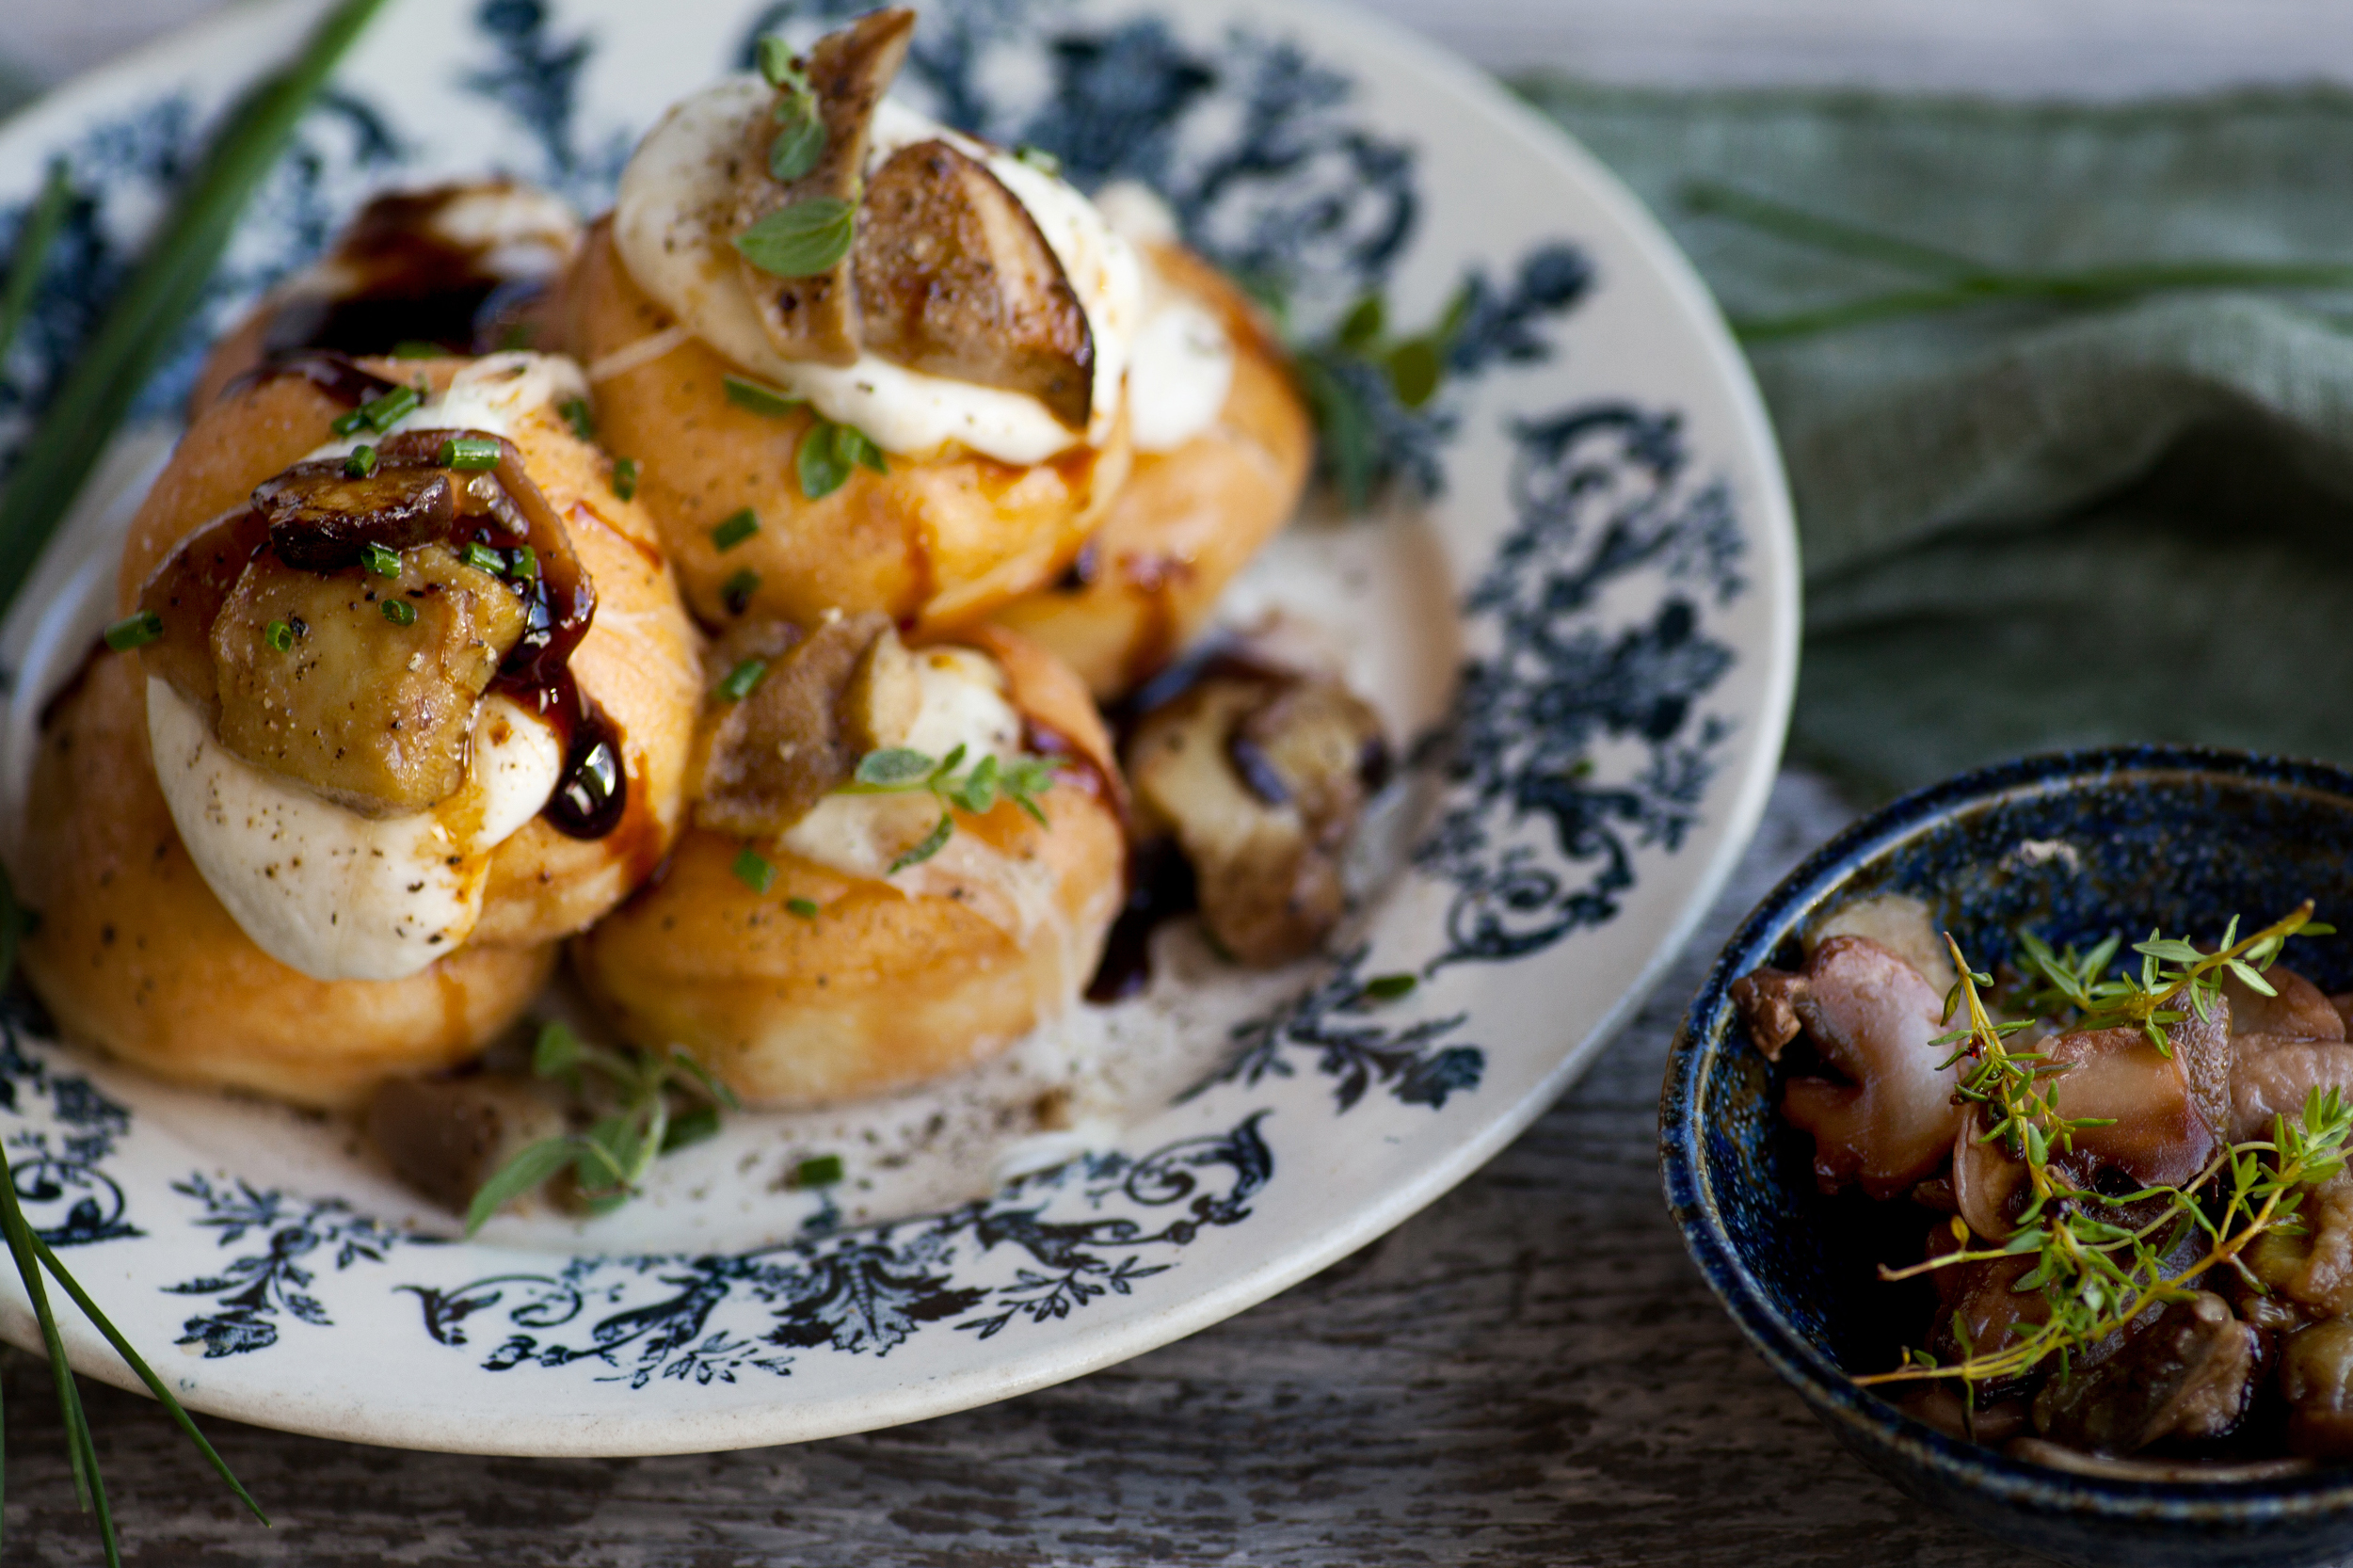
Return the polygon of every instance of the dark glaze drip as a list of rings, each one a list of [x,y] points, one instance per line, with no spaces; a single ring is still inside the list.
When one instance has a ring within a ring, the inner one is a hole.
[[[441,528],[441,541],[459,552],[472,543],[506,551],[527,543],[536,556],[536,573],[527,582],[504,581],[522,597],[526,628],[488,687],[555,729],[565,747],[566,765],[542,814],[556,830],[575,839],[597,840],[613,833],[627,813],[629,791],[620,727],[580,689],[568,662],[594,619],[596,593],[566,529],[526,471],[513,443],[479,431],[420,428],[385,439],[378,448],[378,474],[412,468],[440,471],[436,460],[443,442],[457,437],[497,440],[503,456],[495,470],[447,475],[460,493]],[[151,583],[142,601],[165,616],[167,636],[149,651],[165,658],[184,644],[200,651],[227,595],[248,562],[273,545],[262,506],[313,471],[322,475],[341,472],[340,459],[298,465],[256,489],[257,505],[214,523],[185,543]],[[416,517],[397,511],[383,518],[383,537],[371,539],[364,519],[336,538],[337,550],[283,561],[300,569],[327,572],[344,569],[365,541],[401,550],[427,541],[415,536]],[[305,355],[267,367],[256,375],[298,374],[317,380],[312,364],[331,375],[339,363],[366,377],[338,355]]]
[[[1153,934],[1165,922],[1193,912],[1198,906],[1193,868],[1172,839],[1160,838],[1131,846],[1128,858],[1127,896],[1107,937],[1102,959],[1085,992],[1086,1000],[1098,1005],[1115,1002],[1142,992],[1150,981],[1150,943]]]
[[[348,408],[357,408],[395,390],[396,384],[360,367],[344,353],[319,349],[293,352],[272,358],[237,376],[222,392],[223,398],[233,396],[267,381],[283,377],[298,377],[309,381],[329,398]]]
[[[432,229],[440,209],[470,190],[455,186],[381,197],[368,205],[340,239],[332,257],[337,270],[350,279],[346,292],[329,296],[292,293],[272,309],[261,337],[264,354],[275,356],[297,350],[323,349],[354,355],[386,354],[404,343],[429,343],[453,355],[478,355],[521,346],[532,309],[547,292],[547,280],[508,276],[488,268],[486,252],[441,238]]]

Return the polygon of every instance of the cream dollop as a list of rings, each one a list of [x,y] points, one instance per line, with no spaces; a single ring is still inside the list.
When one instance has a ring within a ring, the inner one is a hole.
[[[614,241],[632,280],[698,338],[741,368],[803,397],[829,420],[857,426],[888,452],[927,453],[952,440],[1006,463],[1037,463],[1075,445],[1107,440],[1121,408],[1131,343],[1140,324],[1144,288],[1137,254],[1083,196],[1059,179],[887,100],[877,108],[869,151],[870,170],[899,147],[936,136],[981,161],[1029,212],[1061,264],[1087,317],[1095,351],[1092,412],[1087,432],[1072,431],[1030,395],[911,371],[870,354],[846,368],[787,360],[771,345],[744,283],[728,231],[734,212],[736,172],[750,119],[764,112],[772,92],[756,73],[727,78],[676,104],[640,145],[622,176],[614,217]]]
[[[520,422],[532,412],[568,398],[585,396],[588,382],[577,362],[563,356],[526,352],[494,354],[471,361],[456,372],[448,387],[382,431],[365,430],[329,440],[308,454],[310,459],[345,456],[361,444],[379,444],[387,436],[415,429],[470,429],[509,438]]]
[[[317,980],[396,980],[414,974],[464,941],[479,919],[492,850],[536,816],[561,780],[563,743],[544,722],[500,696],[486,698],[477,712],[467,779],[456,793],[425,812],[385,819],[368,819],[227,752],[200,712],[161,679],[147,683],[148,728],[156,773],[176,826],[201,875],[242,929],[270,956]]]

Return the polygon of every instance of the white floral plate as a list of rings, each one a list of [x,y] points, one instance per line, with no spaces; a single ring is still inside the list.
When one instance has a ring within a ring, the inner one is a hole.
[[[1376,518],[1300,523],[1232,596],[1238,620],[1278,607],[1324,632],[1413,750],[1386,825],[1397,853],[1327,959],[1271,977],[1226,970],[1184,929],[1164,932],[1150,992],[1044,1032],[997,1066],[918,1096],[822,1115],[739,1118],[723,1139],[665,1160],[651,1194],[604,1221],[506,1217],[472,1243],[402,1195],[343,1125],[163,1086],[46,1042],[21,1008],[1,1017],[0,1129],[34,1221],[196,1410],[368,1443],[547,1456],[701,1450],[816,1438],[955,1411],[1087,1372],[1206,1326],[1309,1274],[1398,1224],[1489,1158],[1561,1091],[1627,1014],[1713,896],[1758,818],[1784,732],[1798,639],[1795,544],[1782,475],[1753,385],[1699,284],[1653,223],[1597,166],[1473,72],[1364,17],[1295,0],[946,0],[928,8],[901,90],[953,124],[1057,152],[1079,182],[1141,177],[1167,195],[1193,242],[1241,275],[1280,281],[1305,333],[1377,290],[1402,325],[1429,322],[1467,284],[1472,305],[1440,397],[1413,412],[1369,385],[1400,496]],[[504,169],[598,208],[633,139],[671,99],[737,63],[763,30],[807,39],[866,0],[394,0],[348,61],[241,231],[210,303],[209,330],[303,260],[376,188]],[[25,334],[0,371],[0,454],[10,449],[214,113],[260,67],[294,46],[312,5],[248,7],[50,97],[0,130],[0,234],[15,227],[49,157],[65,155],[82,195]],[[14,681],[0,787],[18,799],[32,725],[101,622],[123,510],[158,459],[204,334],[191,335],[0,637]],[[129,1374],[91,1333],[68,1327],[75,1365],[126,1386]],[[783,1175],[827,1152],[844,1162],[840,1186],[795,1191]],[[33,1342],[21,1295],[7,1295],[0,1331]]]

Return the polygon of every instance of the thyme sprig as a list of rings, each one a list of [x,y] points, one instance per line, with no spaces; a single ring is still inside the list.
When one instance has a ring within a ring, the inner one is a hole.
[[[893,873],[932,857],[949,842],[955,829],[955,808],[975,815],[985,815],[1000,798],[1011,802],[1042,825],[1051,826],[1037,799],[1052,788],[1059,759],[1023,756],[1007,764],[988,753],[961,774],[957,772],[968,750],[961,743],[937,760],[920,751],[901,747],[873,750],[859,760],[851,781],[839,787],[835,792],[849,795],[930,793],[941,806],[941,816],[929,835],[896,858],[888,869]]]
[[[2047,1320],[2008,1344],[1979,1348],[1969,1342],[1958,1313],[1953,1321],[1962,1355],[1950,1363],[1914,1348],[1895,1370],[1858,1377],[1859,1384],[1959,1378],[1971,1386],[2016,1378],[2055,1358],[2064,1373],[2076,1354],[2160,1304],[2188,1298],[2207,1272],[2229,1267],[2253,1290],[2265,1288],[2241,1260],[2246,1249],[2266,1232],[2295,1230],[2305,1192],[2343,1171],[2353,1113],[2335,1090],[2313,1090],[2296,1123],[2275,1115],[2272,1137],[2228,1145],[2188,1183],[2113,1195],[2075,1186],[2052,1161],[2053,1151],[2072,1151],[2074,1134],[2106,1122],[2061,1114],[2055,1080],[2065,1068],[2042,1053],[2012,1051],[2006,1042],[2032,1020],[1994,1021],[1980,995],[1993,981],[1970,968],[1951,936],[1945,937],[1960,976],[1945,1016],[1963,1015],[1951,1064],[1967,1062],[1959,1095],[1982,1109],[1986,1142],[1999,1141],[2026,1169],[2031,1194],[2012,1234],[1994,1245],[1978,1244],[1963,1220],[1952,1221],[1957,1249],[1910,1268],[1880,1270],[1882,1280],[1902,1280],[1965,1264],[2032,1256],[2035,1262],[2012,1288],[2043,1295]],[[2266,968],[2289,936],[2323,931],[2307,904],[2246,939],[2236,939],[2236,920],[2215,954],[2155,935],[2134,947],[2145,959],[2139,976],[2100,977],[2118,944],[2103,943],[2089,954],[2052,956],[2046,943],[2028,946],[2028,959],[2046,977],[2046,992],[2083,1015],[2076,1027],[2141,1026],[2160,1047],[2169,1046],[2165,1027],[2187,1016],[2169,1004],[2186,995],[2202,1011],[2224,973]],[[2167,1263],[2201,1236],[2204,1243],[2185,1267]]]
[[[2313,920],[2313,904],[2308,900],[2291,914],[2241,940],[2237,935],[2238,919],[2233,917],[2216,952],[2206,953],[2186,940],[2165,938],[2156,931],[2129,950],[2142,958],[2138,973],[2106,974],[2121,939],[2112,936],[2081,955],[2072,946],[2058,954],[2032,932],[2020,934],[2026,965],[2042,982],[2025,998],[2025,1005],[2041,1014],[2081,1013],[2074,1028],[2090,1031],[2120,1027],[2139,1027],[2162,1054],[2171,1055],[2169,1027],[2188,1017],[2180,1004],[2185,1000],[2201,1020],[2210,1019],[2226,973],[2265,997],[2278,994],[2265,976],[2290,936],[2333,935],[2334,927]]]
[[[1785,341],[1878,322],[2006,302],[2087,307],[2121,304],[2156,294],[2230,289],[2353,289],[2353,264],[2327,262],[2269,263],[2225,258],[2119,264],[2047,271],[1998,268],[1964,255],[1878,232],[1713,182],[1694,181],[1681,192],[1686,208],[1700,215],[1721,217],[1786,241],[1844,257],[1875,262],[1930,280],[1920,286],[1891,290],[1826,306],[1774,315],[1734,315],[1729,322],[1737,337],[1748,343]]]
[[[585,1042],[561,1021],[550,1021],[541,1030],[533,1052],[534,1076],[565,1083],[576,1096],[586,1093],[588,1077],[600,1079],[615,1106],[584,1131],[542,1139],[518,1151],[476,1191],[466,1219],[469,1237],[508,1203],[568,1171],[573,1176],[581,1201],[591,1213],[607,1213],[636,1194],[657,1158],[716,1135],[722,1112],[740,1109],[736,1096],[683,1049],[616,1051]]]
[[[1437,320],[1421,331],[1397,338],[1390,332],[1385,296],[1370,293],[1357,301],[1326,337],[1289,343],[1299,380],[1319,429],[1319,465],[1353,511],[1364,509],[1384,470],[1374,400],[1384,394],[1407,413],[1422,409],[1442,387],[1446,366],[1474,304],[1474,292],[1466,286],[1456,294]],[[1279,298],[1271,303],[1279,320],[1284,314]]]

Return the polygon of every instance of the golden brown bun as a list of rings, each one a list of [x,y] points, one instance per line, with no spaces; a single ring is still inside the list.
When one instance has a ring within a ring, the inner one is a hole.
[[[520,420],[511,436],[532,478],[567,526],[599,597],[594,622],[569,661],[578,687],[620,726],[629,790],[628,809],[617,828],[600,840],[571,840],[537,817],[495,850],[482,916],[470,940],[528,945],[580,930],[618,901],[660,862],[682,821],[684,775],[700,693],[699,641],[664,564],[659,532],[643,506],[613,496],[605,456],[577,438],[551,408]],[[120,605],[128,610],[150,573],[188,533],[247,501],[252,489],[328,439],[328,425],[344,408],[307,380],[288,375],[230,392],[197,419],[133,522],[118,581]],[[360,361],[389,378],[407,380],[423,372],[438,390],[466,360]]]
[[[1089,548],[1092,573],[1084,584],[1045,589],[1000,609],[995,618],[1036,640],[1080,673],[1097,698],[1115,698],[1159,671],[1202,630],[1224,588],[1292,515],[1305,485],[1313,450],[1313,424],[1291,382],[1282,353],[1267,335],[1247,297],[1209,264],[1176,246],[1154,247],[1149,259],[1170,283],[1203,301],[1223,317],[1237,350],[1234,381],[1217,424],[1173,453],[1141,453]]]
[[[1041,801],[1051,828],[1040,827],[1006,802],[981,819],[960,815],[958,832],[1010,856],[1044,861],[1062,931],[1039,930],[1025,943],[972,908],[990,895],[941,878],[918,896],[762,846],[778,873],[766,894],[755,893],[732,872],[740,840],[691,828],[660,878],[573,945],[576,967],[626,1036],[646,1044],[681,1043],[748,1102],[797,1106],[889,1092],[982,1062],[1069,1005],[1091,973],[1123,894],[1126,849],[1108,738],[1074,675],[1007,633],[988,628],[970,640],[1000,661],[1016,710],[1060,733],[1087,765],[1068,769]],[[786,904],[796,898],[818,905],[814,920],[792,915]]]
[[[517,947],[472,942],[414,976],[395,982],[316,982],[271,959],[248,937],[213,894],[182,846],[149,760],[142,673],[136,656],[101,651],[50,714],[33,769],[25,845],[18,867],[23,894],[40,916],[22,952],[25,972],[69,1037],[95,1045],[161,1077],[190,1083],[245,1088],[312,1107],[355,1108],[387,1077],[445,1068],[470,1057],[523,1013],[552,973],[555,944]]]
[[[641,493],[660,521],[689,604],[710,624],[732,619],[723,585],[746,568],[760,578],[747,608],[807,624],[826,610],[881,611],[920,633],[954,629],[1056,579],[1096,526],[1129,468],[1124,421],[1105,451],[1081,447],[1031,467],[1002,463],[952,445],[930,456],[889,456],[888,475],[858,468],[840,489],[813,503],[801,494],[793,460],[809,414],[772,417],[728,402],[722,384],[734,366],[691,337],[657,360],[605,376],[593,387],[602,441],[644,464]],[[674,327],[674,320],[631,280],[611,240],[609,217],[593,226],[563,292],[564,341],[588,365]],[[760,519],[760,533],[723,553],[712,543],[712,529],[746,506]]]

